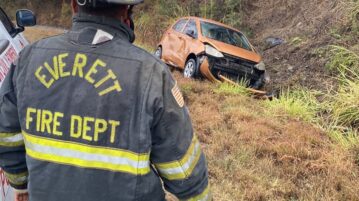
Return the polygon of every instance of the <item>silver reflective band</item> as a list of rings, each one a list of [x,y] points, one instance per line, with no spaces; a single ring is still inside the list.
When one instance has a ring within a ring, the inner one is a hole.
[[[0,142],[7,143],[14,143],[23,141],[23,137],[21,133],[17,134],[16,134],[13,136],[2,138],[0,138]]]
[[[28,141],[25,142],[27,148],[33,151],[53,155],[70,158],[73,158],[91,162],[99,162],[117,165],[127,165],[137,169],[142,169],[149,168],[149,161],[140,161],[132,160],[128,158],[123,158],[119,157],[100,154],[89,153],[78,151],[73,150],[54,147],[47,146],[36,144],[34,144]]]
[[[19,183],[24,183],[28,180],[28,176],[24,176],[20,177],[15,179],[14,178],[12,182]]]
[[[186,163],[182,164],[182,166],[175,168],[159,169],[159,171],[163,174],[169,175],[180,174],[185,174],[186,171],[190,169],[193,164],[196,160],[196,158],[198,154],[201,150],[199,149],[201,148],[199,142],[197,141],[195,145],[195,147],[188,160]]]

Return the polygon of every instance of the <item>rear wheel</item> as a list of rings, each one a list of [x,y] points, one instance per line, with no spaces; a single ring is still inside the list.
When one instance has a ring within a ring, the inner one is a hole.
[[[198,73],[197,64],[195,59],[192,58],[188,60],[186,64],[184,69],[183,74],[185,78],[194,78],[196,77]]]
[[[155,52],[155,56],[160,59],[162,58],[162,47],[159,46],[156,50]]]

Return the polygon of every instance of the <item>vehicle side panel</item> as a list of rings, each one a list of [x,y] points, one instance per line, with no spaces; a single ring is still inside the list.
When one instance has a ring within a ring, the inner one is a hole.
[[[179,67],[183,69],[184,69],[186,61],[190,54],[198,55],[199,53],[204,51],[204,46],[202,42],[198,38],[193,38],[185,34],[183,34],[183,42],[184,40],[183,46],[179,47],[181,48],[179,51],[180,60]],[[197,31],[197,35],[199,35],[199,31],[197,22],[195,19],[195,24]]]

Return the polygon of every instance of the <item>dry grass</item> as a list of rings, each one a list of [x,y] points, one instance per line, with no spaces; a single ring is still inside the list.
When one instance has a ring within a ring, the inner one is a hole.
[[[359,186],[357,182],[359,178],[359,169],[355,162],[357,159],[354,151],[343,148],[330,140],[327,134],[309,124],[291,118],[280,116],[276,118],[267,114],[265,104],[261,104],[255,100],[241,95],[214,93],[213,89],[217,87],[211,83],[185,80],[177,72],[176,77],[182,87],[191,113],[195,129],[199,136],[208,159],[211,184],[215,200],[317,200],[359,200]]]
[[[261,104],[257,101],[243,95],[234,93],[218,93],[218,86],[207,82],[194,81],[183,79],[179,73],[174,74],[181,87],[190,110],[195,130],[199,137],[208,160],[211,186],[215,200],[228,201],[251,200],[255,201],[278,200],[311,200],[315,201],[340,200],[359,200],[359,146],[354,146],[349,149],[345,148],[331,141],[327,134],[307,123],[288,117],[269,115],[265,104]],[[51,34],[57,34],[58,31],[30,29],[26,35],[32,41]],[[174,197],[168,200],[176,200]]]
[[[24,33],[25,37],[32,43],[43,38],[61,34],[65,32],[65,30],[51,27],[39,26],[35,26],[37,27],[27,27]]]

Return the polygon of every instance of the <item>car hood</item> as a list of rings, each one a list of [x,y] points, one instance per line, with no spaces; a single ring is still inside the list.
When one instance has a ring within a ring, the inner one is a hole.
[[[244,50],[246,49],[241,48],[231,45],[218,41],[212,39],[206,38],[205,38],[203,42],[206,43],[206,42],[218,49],[221,52],[228,54],[245,59],[251,61],[258,63],[262,60],[261,56],[258,54],[252,51]]]

